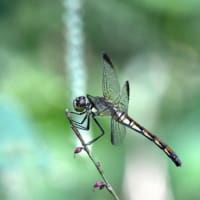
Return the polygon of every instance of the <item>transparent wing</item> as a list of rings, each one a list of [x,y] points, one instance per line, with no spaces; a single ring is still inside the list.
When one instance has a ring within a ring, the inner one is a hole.
[[[119,123],[112,118],[111,121],[111,143],[114,145],[118,145],[122,143],[123,143],[126,133],[126,127],[123,125]]]
[[[113,65],[110,58],[109,57],[106,53],[103,53],[102,56],[104,65],[103,74],[103,84],[102,82],[103,90],[103,95],[105,98],[114,102],[117,102],[119,100],[120,96],[120,87],[118,79]]]
[[[113,119],[111,121],[111,140],[112,144],[116,145],[121,144],[124,140],[126,133],[126,127],[123,125],[119,123]],[[127,113],[128,109],[129,97],[129,83],[130,82],[126,81],[122,89],[120,97],[120,101],[119,106],[120,110]]]
[[[123,87],[121,92],[119,106],[121,111],[123,111],[127,113],[128,111],[129,99],[130,91],[129,87],[129,83],[130,82],[126,81]]]

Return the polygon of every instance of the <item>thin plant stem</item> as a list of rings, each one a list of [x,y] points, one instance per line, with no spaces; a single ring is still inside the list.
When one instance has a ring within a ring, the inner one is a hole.
[[[67,108],[66,111],[65,111],[67,119],[68,119],[72,129],[77,137],[80,141],[82,145],[83,149],[87,154],[90,159],[96,168],[98,172],[103,180],[105,184],[105,187],[110,194],[112,195],[115,200],[120,200],[110,183],[108,181],[103,172],[103,170],[102,170],[100,165],[99,162],[96,162],[89,149],[87,146],[87,145],[79,131],[75,126],[74,127],[70,117],[70,112]]]

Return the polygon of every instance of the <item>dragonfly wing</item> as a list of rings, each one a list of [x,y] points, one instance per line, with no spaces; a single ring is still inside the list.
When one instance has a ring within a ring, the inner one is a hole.
[[[122,124],[121,124],[113,119],[111,121],[111,142],[116,145],[121,144],[124,140],[126,133],[126,127]],[[126,81],[122,89],[120,97],[119,108],[122,111],[127,113],[128,112],[129,96],[129,83],[130,82]]]
[[[120,86],[113,63],[112,62],[108,55],[105,53],[103,53],[102,56],[104,65],[103,74],[103,84],[102,82],[103,90],[103,95],[105,98],[114,102],[118,101],[120,97]]]
[[[118,145],[122,143],[123,143],[126,133],[126,127],[123,125],[119,123],[113,119],[111,119],[111,143],[114,145]]]
[[[120,109],[121,110],[127,113],[128,111],[129,99],[130,91],[129,87],[129,83],[130,82],[126,81],[123,87],[121,92],[119,105]]]

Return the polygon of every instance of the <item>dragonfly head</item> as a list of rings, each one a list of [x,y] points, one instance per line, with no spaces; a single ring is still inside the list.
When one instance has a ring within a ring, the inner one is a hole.
[[[75,110],[75,111],[79,112],[83,112],[86,108],[86,97],[84,96],[80,96],[76,98],[73,100],[73,106]]]

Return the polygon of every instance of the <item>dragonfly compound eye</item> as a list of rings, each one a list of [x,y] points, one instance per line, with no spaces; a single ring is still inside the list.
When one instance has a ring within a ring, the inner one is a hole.
[[[78,98],[74,99],[73,103],[74,109],[78,112],[83,112],[85,110],[86,106],[86,98],[83,96],[79,96],[81,97],[76,97]]]

